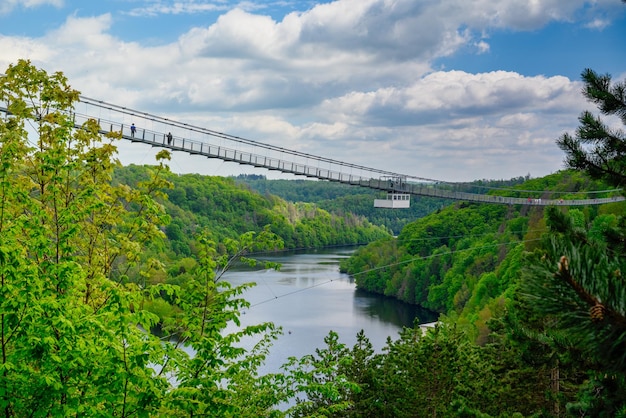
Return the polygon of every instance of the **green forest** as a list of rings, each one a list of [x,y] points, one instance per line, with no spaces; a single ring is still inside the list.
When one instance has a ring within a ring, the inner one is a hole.
[[[227,238],[234,239],[247,232],[260,232],[266,227],[281,238],[284,249],[317,248],[339,245],[365,244],[391,235],[389,230],[382,226],[376,226],[365,217],[346,212],[339,214],[329,213],[314,203],[303,201],[289,202],[273,195],[260,195],[237,183],[231,178],[204,176],[195,174],[177,175],[165,169],[160,176],[168,183],[168,187],[162,190],[164,197],[155,199],[162,205],[171,219],[165,227],[167,242],[175,256],[190,256],[193,252],[194,238],[201,230],[209,230],[215,242],[222,242]],[[150,179],[152,167],[131,165],[115,168],[112,183],[126,185],[134,188]]]
[[[340,215],[353,214],[367,218],[373,224],[383,226],[390,230],[394,236],[400,234],[404,226],[415,220],[447,206],[450,202],[443,199],[425,197],[411,196],[411,207],[392,211],[382,208],[377,208],[373,206],[374,199],[385,198],[385,193],[377,192],[370,189],[355,187],[339,183],[303,180],[268,180],[262,175],[239,175],[235,180],[264,195],[275,195],[291,202],[310,202],[331,213]],[[530,178],[526,176],[507,180],[481,180],[470,183],[464,187],[465,191],[473,193],[486,193],[492,188],[510,187],[521,184]]]
[[[517,207],[433,201],[419,203],[419,215],[396,214],[398,221],[367,214],[364,204],[372,198],[362,193],[346,194],[342,211],[334,184],[316,183],[315,200],[260,191],[241,179],[174,174],[168,169],[169,151],[159,151],[155,165],[120,167],[115,150],[122,133],[102,134],[95,119],[75,128],[71,113],[80,96],[61,72],[50,74],[21,59],[0,76],[0,101],[7,104],[7,113],[0,118],[0,412],[6,417],[448,417],[626,417],[626,284],[623,277],[626,228],[623,203],[577,207]],[[281,329],[269,322],[227,331],[249,305],[241,293],[252,284],[234,287],[220,278],[235,263],[281,268],[257,259],[263,251],[367,243],[340,267],[354,276],[359,287],[440,312],[440,321],[433,329],[405,328],[396,340],[389,338],[382,352],[375,352],[365,333],[359,333],[355,346],[345,346],[336,332],[329,330],[324,347],[303,357],[289,359],[280,373],[263,374],[259,371]],[[507,187],[518,187],[520,197],[548,190],[578,197],[589,191],[623,187],[626,180],[624,133],[609,129],[596,114],[584,112],[577,133],[557,138],[569,169],[541,179],[513,179]],[[584,70],[585,96],[604,116],[618,116],[626,126],[626,83],[613,83],[610,76]],[[253,337],[257,344],[244,350],[238,342]],[[359,210],[348,210],[351,197]]]

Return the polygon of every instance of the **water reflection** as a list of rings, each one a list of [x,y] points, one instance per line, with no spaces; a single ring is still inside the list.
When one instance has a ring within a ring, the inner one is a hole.
[[[356,309],[371,317],[378,318],[382,321],[405,327],[413,327],[414,322],[417,318],[420,323],[425,323],[437,321],[438,314],[418,306],[400,302],[396,299],[370,293],[360,289],[355,289],[354,298],[354,305]]]
[[[416,316],[422,323],[436,321],[436,316],[430,312],[394,299],[357,290],[353,280],[348,276],[339,272],[339,261],[349,255],[355,248],[337,248],[308,252],[290,252],[259,257],[260,259],[282,263],[280,271],[264,270],[236,269],[225,274],[224,279],[234,285],[255,282],[256,286],[246,291],[243,295],[252,306],[242,314],[242,326],[271,322],[283,328],[284,333],[272,346],[268,360],[267,371],[276,371],[290,356],[301,357],[324,345],[323,340],[331,330],[339,333],[340,341],[351,347],[356,341],[356,334],[363,329],[376,351],[383,348],[388,337],[396,339],[403,326],[411,327]]]

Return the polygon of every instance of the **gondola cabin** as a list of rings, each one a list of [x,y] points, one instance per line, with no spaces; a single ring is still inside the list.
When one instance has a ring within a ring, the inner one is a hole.
[[[374,207],[379,208],[410,208],[410,194],[388,192],[386,199],[374,199]]]

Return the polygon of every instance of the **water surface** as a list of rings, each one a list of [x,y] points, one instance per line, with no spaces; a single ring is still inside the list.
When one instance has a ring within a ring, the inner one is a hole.
[[[340,342],[352,347],[360,330],[364,330],[375,350],[379,351],[385,346],[387,338],[397,339],[398,333],[404,326],[411,327],[416,317],[422,323],[435,321],[436,317],[433,313],[394,299],[357,290],[354,282],[348,275],[339,273],[339,261],[354,252],[354,247],[301,252],[289,252],[258,257],[260,259],[278,262],[282,265],[279,271],[239,269],[229,271],[222,279],[234,285],[252,282],[258,284],[242,295],[252,306],[241,315],[242,326],[264,322],[271,322],[283,328],[283,334],[273,345],[264,371],[278,371],[290,356],[300,357],[314,353],[316,347],[324,347],[324,338],[332,330],[339,334]]]

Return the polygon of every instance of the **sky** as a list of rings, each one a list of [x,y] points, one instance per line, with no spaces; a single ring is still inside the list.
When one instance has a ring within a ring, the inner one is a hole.
[[[275,146],[411,176],[458,182],[482,179],[508,179],[521,176],[539,177],[564,169],[564,155],[555,142],[563,133],[574,133],[582,110],[598,110],[582,96],[580,74],[586,67],[619,81],[626,79],[626,4],[618,0],[351,0],[322,1],[302,0],[0,0],[0,73],[22,58],[49,72],[63,71],[72,86],[85,96]],[[175,152],[169,166],[174,172],[224,176],[251,173],[286,179],[272,172]],[[119,159],[125,164],[153,164],[156,148],[128,143],[119,143]],[[607,123],[622,129],[618,121],[608,118]]]

